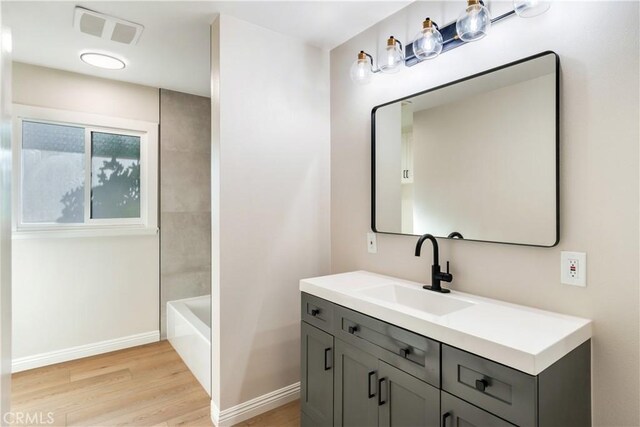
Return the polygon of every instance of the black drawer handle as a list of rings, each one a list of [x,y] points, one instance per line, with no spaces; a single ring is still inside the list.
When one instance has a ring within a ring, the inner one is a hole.
[[[311,316],[315,317],[319,315],[320,311],[319,309],[312,309],[310,315],[311,313]]]
[[[442,420],[442,427],[446,427],[447,419],[452,415],[450,414],[452,413],[448,412],[444,414],[443,413]]]
[[[376,372],[377,371],[370,371],[368,375],[368,398],[372,398],[376,395],[375,391],[372,391],[372,378],[375,376]]]
[[[403,348],[401,349],[400,350],[400,355],[404,358],[408,358],[409,354],[411,354],[411,349],[409,348]]]
[[[384,377],[378,380],[378,405],[381,406],[385,404],[387,399],[383,400],[382,397],[383,393],[382,392],[382,386],[383,382],[386,386],[387,382],[387,381],[386,377]],[[388,390],[385,390],[385,395],[387,394]]]
[[[348,328],[348,331],[350,334],[354,334],[359,331],[359,326],[357,325],[353,326],[349,326]]]
[[[324,370],[326,371],[331,369],[332,368],[332,364],[329,363],[330,359],[328,356],[332,349],[331,347],[327,348],[326,348],[324,352]]]
[[[482,378],[484,379],[479,379],[475,381],[475,388],[480,391],[483,392],[485,391],[486,387],[490,386],[489,385],[489,383],[486,379]]]

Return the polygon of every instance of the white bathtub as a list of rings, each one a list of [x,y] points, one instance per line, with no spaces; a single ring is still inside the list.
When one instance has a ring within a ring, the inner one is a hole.
[[[177,352],[210,396],[211,393],[211,295],[172,301],[167,302],[167,338]]]

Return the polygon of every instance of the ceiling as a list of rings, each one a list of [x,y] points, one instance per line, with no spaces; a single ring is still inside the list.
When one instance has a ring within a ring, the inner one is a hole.
[[[226,14],[299,39],[306,43],[326,49],[332,49],[379,21],[399,10],[411,2],[406,0],[391,1],[119,1],[2,1],[2,22],[13,30],[13,60],[22,62],[195,94],[209,96],[209,26],[217,14]],[[73,12],[76,5],[141,24],[146,27],[137,45],[126,45],[81,33],[73,28]],[[126,60],[127,66],[124,70],[102,70],[83,63],[79,58],[80,53],[89,50],[110,53]]]

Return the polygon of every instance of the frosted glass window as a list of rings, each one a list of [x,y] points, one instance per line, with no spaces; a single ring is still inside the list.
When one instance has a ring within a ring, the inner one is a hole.
[[[91,219],[140,218],[140,137],[99,132],[91,132],[91,142],[92,150],[91,163],[92,167],[91,180]]]
[[[71,126],[24,121],[22,121],[22,223],[84,223],[84,214],[85,148],[84,143],[85,133],[84,128]]]

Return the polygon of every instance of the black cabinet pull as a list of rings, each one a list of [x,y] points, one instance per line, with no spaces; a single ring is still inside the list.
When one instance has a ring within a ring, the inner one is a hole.
[[[359,326],[357,325],[353,326],[349,326],[348,328],[348,332],[351,334],[355,334],[359,330]]]
[[[328,356],[332,349],[331,347],[327,348],[326,348],[324,352],[324,370],[330,370],[332,366],[331,365],[329,362],[329,358]]]
[[[381,406],[385,404],[387,400],[383,400],[382,397],[382,386],[383,382],[386,386],[386,377],[384,377],[378,380],[378,405]],[[385,394],[387,394],[386,392],[385,390]]]
[[[447,419],[452,415],[450,414],[452,413],[448,412],[444,414],[443,413],[442,420],[442,427],[446,427]]]
[[[483,378],[484,379],[479,379],[475,381],[475,388],[480,391],[483,392],[485,391],[486,387],[490,386],[487,380]]]
[[[370,371],[368,375],[368,398],[372,398],[376,395],[375,391],[372,391],[372,379],[376,373],[376,371]]]
[[[405,358],[407,358],[410,353],[411,353],[411,349],[409,348],[403,348],[401,349],[400,350],[400,355]]]
[[[318,309],[312,309],[311,312],[311,316],[316,317],[320,312],[320,310]]]

